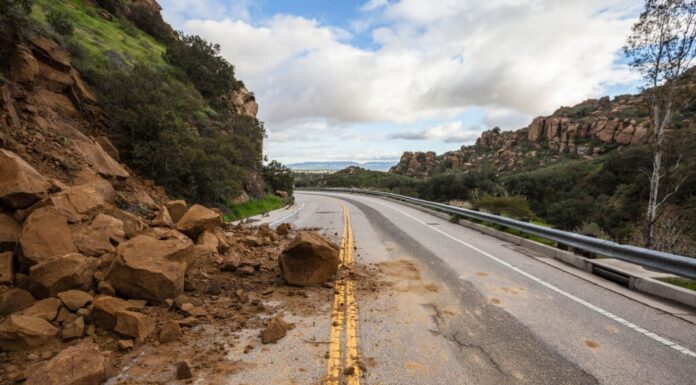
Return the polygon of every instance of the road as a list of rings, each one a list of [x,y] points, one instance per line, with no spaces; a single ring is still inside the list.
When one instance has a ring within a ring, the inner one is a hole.
[[[340,241],[350,237],[352,257],[356,266],[378,272],[387,285],[374,292],[361,288],[368,280],[356,275],[350,282],[338,283],[334,305],[328,304],[325,318],[320,317],[311,324],[325,323],[305,333],[326,341],[341,352],[338,361],[333,352],[307,366],[316,366],[292,383],[320,383],[317,376],[338,373],[337,378],[329,376],[328,384],[696,384],[696,315],[694,310],[667,304],[558,263],[503,241],[392,201],[360,195],[296,192],[296,206],[265,218],[267,222],[290,221],[297,227],[320,228]],[[288,354],[301,352],[288,345],[284,347]],[[359,377],[351,370],[351,362],[355,364]]]

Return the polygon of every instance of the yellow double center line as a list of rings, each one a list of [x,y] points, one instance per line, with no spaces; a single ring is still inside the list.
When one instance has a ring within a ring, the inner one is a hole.
[[[354,283],[349,274],[343,274],[339,273],[339,277],[336,283],[332,314],[332,324],[330,334],[330,343],[326,385],[340,385],[343,374],[345,378],[345,385],[360,385],[362,373],[360,368],[359,361],[357,328],[358,320],[358,309],[355,297]],[[343,234],[339,254],[341,265],[340,269],[351,270],[354,263],[354,243],[349,210],[343,205]],[[343,340],[342,335],[345,330],[345,357],[342,347]]]

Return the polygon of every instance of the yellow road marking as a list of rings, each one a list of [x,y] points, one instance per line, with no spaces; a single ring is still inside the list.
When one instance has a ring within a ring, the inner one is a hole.
[[[362,373],[359,364],[357,327],[358,323],[358,309],[355,297],[354,283],[349,276],[341,276],[337,281],[335,287],[335,293],[332,312],[332,323],[330,333],[330,341],[326,385],[339,385],[341,381],[342,369],[344,362],[346,368],[353,368],[352,373],[347,374],[345,384],[350,385],[360,385]],[[339,254],[342,269],[352,269],[354,262],[354,243],[349,211],[346,206],[343,206],[343,228],[342,239]],[[342,336],[345,327],[346,354],[343,361]]]

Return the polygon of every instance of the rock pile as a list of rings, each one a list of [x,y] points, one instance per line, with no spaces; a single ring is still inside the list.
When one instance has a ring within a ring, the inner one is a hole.
[[[0,248],[0,278],[6,286],[0,286],[0,352],[25,352],[45,346],[70,345],[28,373],[19,369],[10,374],[31,384],[99,384],[106,378],[110,360],[97,342],[99,335],[109,335],[120,339],[117,345],[120,351],[127,351],[149,341],[171,343],[182,338],[182,330],[213,314],[223,319],[231,315],[185,293],[198,290],[217,297],[232,289],[229,277],[210,283],[213,274],[233,274],[239,277],[253,277],[261,271],[277,272],[277,252],[262,252],[267,248],[277,248],[291,236],[291,228],[284,224],[278,233],[265,225],[256,230],[227,229],[219,212],[199,205],[188,207],[184,201],[173,201],[157,206],[150,220],[118,208],[112,182],[93,174],[85,183],[69,186],[44,176],[14,152],[0,149]],[[295,242],[297,247],[305,246],[324,252],[334,253],[333,247],[310,234],[302,233]],[[248,295],[237,289],[233,296],[250,302]]]

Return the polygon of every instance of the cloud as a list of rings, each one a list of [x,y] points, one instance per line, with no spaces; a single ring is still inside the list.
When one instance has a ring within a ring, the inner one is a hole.
[[[248,20],[250,17],[250,7],[251,5],[249,0],[160,0],[159,2],[163,9],[163,17],[176,28],[182,28],[186,20],[193,19],[208,19],[217,20],[225,18]]]
[[[350,125],[368,123],[411,124],[428,120],[446,124],[473,106],[483,109],[484,120],[465,124],[497,125],[504,129],[516,129],[528,124],[532,117],[552,112],[561,105],[572,105],[590,97],[602,96],[608,88],[632,83],[636,77],[616,61],[638,10],[634,0],[440,0],[435,7],[430,0],[371,0],[364,3],[356,18],[347,24],[351,31],[300,16],[277,14],[266,19],[250,20],[246,1],[231,2],[248,11],[231,15],[226,1],[210,0],[200,2],[167,0],[162,3],[169,13],[168,5],[180,10],[188,3],[192,8],[183,29],[220,44],[224,56],[236,66],[237,74],[255,94],[260,104],[260,118],[266,122],[270,141],[289,140],[293,133],[298,136],[303,124],[323,121],[329,126],[350,130]],[[466,135],[422,133],[427,139],[450,141],[471,140],[470,129]],[[355,33],[370,40],[369,48],[354,43]],[[311,135],[334,135],[335,131],[315,129]],[[416,138],[418,133],[406,132],[402,136]]]
[[[464,129],[462,122],[450,122],[450,123],[438,125],[425,129],[421,130],[397,132],[389,135],[389,139],[418,140],[438,140],[447,143],[457,143],[461,144],[474,141],[479,137],[481,129],[478,127],[472,127],[468,129]]]

